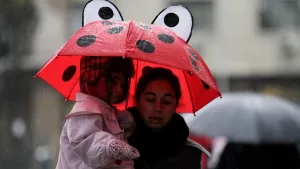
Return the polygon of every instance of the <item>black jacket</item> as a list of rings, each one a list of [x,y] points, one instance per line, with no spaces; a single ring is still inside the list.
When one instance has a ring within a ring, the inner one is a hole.
[[[141,155],[139,159],[135,160],[135,169],[201,169],[201,157],[202,151],[198,148],[194,146],[187,144],[189,134],[189,130],[187,125],[182,117],[178,114],[174,114],[168,125],[158,131],[154,131],[146,126],[143,122],[137,109],[134,107],[128,109],[132,114],[136,122],[136,128],[133,134],[128,138],[129,144],[137,148]]]

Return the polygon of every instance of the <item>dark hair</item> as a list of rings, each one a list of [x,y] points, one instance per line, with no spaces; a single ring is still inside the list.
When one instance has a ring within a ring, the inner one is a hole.
[[[93,80],[89,81],[90,80],[82,80],[82,78],[80,78],[81,90],[83,90],[83,86],[82,88],[83,83],[86,83],[90,85],[96,85],[100,79],[103,75],[107,82],[108,83],[112,82],[112,73],[121,73],[124,75],[125,81],[123,88],[123,95],[119,102],[119,103],[123,102],[128,96],[129,94],[129,90],[130,78],[134,77],[135,71],[132,59],[128,58],[116,57],[106,57],[88,56],[90,57],[83,58],[81,64],[82,62],[82,69],[84,73],[86,71],[95,71],[99,70],[99,73],[92,74],[97,77],[92,77]],[[91,66],[90,70],[83,69],[84,67],[90,68]]]
[[[178,77],[174,75],[172,71],[168,69],[160,67],[154,68],[152,68],[148,66],[147,66],[143,68],[143,73],[138,82],[135,94],[135,101],[138,102],[140,98],[141,93],[144,92],[144,91],[146,87],[151,81],[158,80],[164,80],[168,81],[168,82],[174,91],[177,103],[178,103],[182,93],[181,94],[181,89]]]
[[[132,61],[133,60],[129,58],[115,57],[110,57],[106,62],[104,67],[106,74],[111,75],[111,73],[122,73],[125,77],[127,79],[132,78],[134,76],[135,72],[134,66]]]
[[[120,103],[126,100],[129,94],[130,77],[131,78],[134,76],[135,72],[134,66],[132,60],[133,59],[127,58],[117,57],[113,57],[109,59],[108,59],[104,67],[105,67],[104,71],[105,69],[106,78],[108,82],[112,82],[112,78],[111,80],[112,73],[121,73],[124,75],[125,81],[123,88],[123,93],[122,97],[119,101],[119,103]]]

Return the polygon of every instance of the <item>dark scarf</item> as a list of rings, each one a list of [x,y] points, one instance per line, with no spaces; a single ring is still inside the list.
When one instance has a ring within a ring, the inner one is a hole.
[[[138,110],[134,107],[128,109],[132,114],[136,122],[136,127],[135,131],[129,138],[129,144],[137,148],[141,155],[141,159],[147,162],[150,166],[162,161],[167,158],[178,155],[184,146],[186,141],[189,134],[189,130],[187,125],[184,120],[181,116],[175,113],[172,117],[169,123],[163,128],[159,130],[155,131],[147,127],[144,123],[142,119]]]

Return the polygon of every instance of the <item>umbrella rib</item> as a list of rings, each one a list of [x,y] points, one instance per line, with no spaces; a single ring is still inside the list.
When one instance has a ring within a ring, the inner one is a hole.
[[[129,38],[129,33],[130,35],[129,31],[133,23],[133,21],[130,21],[128,28],[128,30],[126,36],[126,41],[124,45],[125,45],[124,48],[124,52],[123,57],[128,57],[126,56],[124,56],[128,53],[127,46],[127,42]],[[135,51],[132,50],[128,56],[133,56],[132,55],[132,53]]]
[[[192,106],[192,109],[194,116],[196,112],[195,109],[192,98],[190,91],[191,90],[189,85],[188,84],[187,82],[188,92],[188,96],[189,95]],[[187,81],[186,74],[185,75],[184,71],[181,72],[183,73],[186,83]]]
[[[69,93],[66,99],[64,100],[67,101],[68,101],[71,95],[71,94],[73,91],[80,78],[80,75],[79,77],[76,81],[76,82]]]

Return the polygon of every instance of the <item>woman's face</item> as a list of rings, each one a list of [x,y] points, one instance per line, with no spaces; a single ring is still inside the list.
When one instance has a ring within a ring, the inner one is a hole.
[[[141,92],[140,99],[137,103],[137,107],[139,110],[141,114],[141,116],[145,124],[149,127],[155,129],[161,128],[165,126],[170,120],[172,116],[176,109],[177,105],[175,94],[172,88],[168,82],[169,81],[163,80],[156,80],[149,82],[142,94]]]

